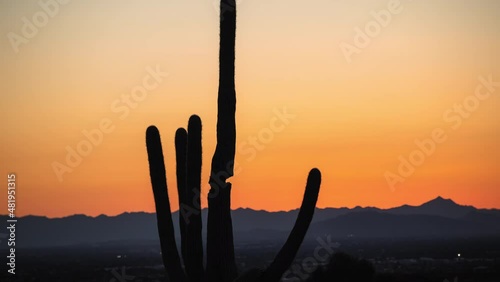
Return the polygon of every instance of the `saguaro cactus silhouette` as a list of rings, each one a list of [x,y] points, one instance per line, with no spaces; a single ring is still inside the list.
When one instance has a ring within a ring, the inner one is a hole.
[[[317,169],[312,169],[309,174],[302,204],[295,224],[286,242],[272,263],[265,270],[255,269],[238,276],[234,251],[232,223],[230,207],[230,197],[232,185],[227,181],[233,174],[236,139],[236,125],[235,121],[236,101],[234,74],[236,18],[236,2],[232,0],[221,0],[220,21],[219,87],[218,92],[217,143],[211,166],[210,191],[208,195],[207,255],[206,268],[203,261],[202,222],[200,200],[200,190],[202,157],[201,134],[201,119],[195,115],[190,117],[187,130],[179,127],[175,136],[177,184],[180,207],[186,207],[191,211],[186,219],[180,212],[181,250],[183,265],[177,249],[174,234],[174,229],[167,189],[166,172],[159,130],[153,125],[146,130],[146,141],[152,186],[156,209],[158,229],[164,266],[170,281],[177,282],[219,282],[244,281],[277,282],[292,262],[303,240],[312,219],[321,183],[321,172]]]

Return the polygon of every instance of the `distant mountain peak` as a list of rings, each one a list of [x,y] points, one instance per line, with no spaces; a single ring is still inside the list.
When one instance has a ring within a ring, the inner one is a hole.
[[[440,196],[439,196],[434,199],[430,201],[423,204],[422,206],[435,205],[447,205],[452,206],[450,205],[458,206],[460,206],[451,199],[447,199]]]

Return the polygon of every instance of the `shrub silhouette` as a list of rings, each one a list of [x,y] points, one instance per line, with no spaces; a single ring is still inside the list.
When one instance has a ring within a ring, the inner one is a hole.
[[[188,211],[188,215],[180,211],[181,252],[184,268],[176,246],[173,223],[167,189],[166,172],[159,130],[154,126],[147,127],[146,141],[151,181],[153,190],[163,262],[169,280],[175,282],[198,282],[202,281],[215,282],[245,281],[277,282],[293,261],[308,229],[314,213],[321,182],[321,172],[317,169],[312,169],[309,173],[302,203],[296,222],[286,242],[270,265],[265,269],[254,269],[238,276],[235,259],[230,204],[230,196],[232,185],[226,180],[235,174],[233,170],[236,140],[236,125],[235,121],[236,101],[234,74],[236,18],[236,4],[234,0],[222,0],[220,14],[219,87],[218,91],[217,142],[211,165],[210,186],[208,197],[208,210],[206,267],[204,269],[203,256],[202,225],[200,199],[202,154],[201,135],[202,124],[199,116],[193,115],[189,118],[187,131],[181,127],[176,131],[175,140],[177,185],[180,208]]]
[[[307,281],[308,282],[329,282],[333,281],[338,282],[367,282],[374,281],[375,270],[372,264],[366,260],[360,260],[343,253],[335,253],[330,259],[329,263],[325,267],[321,267],[317,269]]]

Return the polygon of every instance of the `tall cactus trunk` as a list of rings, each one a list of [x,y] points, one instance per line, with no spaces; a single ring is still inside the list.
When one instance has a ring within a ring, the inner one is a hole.
[[[222,176],[224,183],[227,178],[233,176],[233,167],[235,155],[236,139],[236,124],[235,119],[236,103],[235,80],[235,43],[236,21],[236,4],[234,0],[221,0],[220,31],[219,69],[219,83],[217,107],[218,108],[217,123],[217,143],[215,152],[212,159],[211,177],[218,173],[225,172]],[[228,5],[234,6],[233,10],[222,9]]]
[[[236,103],[235,82],[234,78],[235,72],[235,43],[236,21],[236,2],[232,0],[222,0],[220,7],[220,35],[219,68],[218,108],[217,125],[217,143],[214,155],[212,159],[211,175],[209,181],[211,188],[208,198],[209,213],[208,218],[207,243],[207,278],[209,282],[231,282],[237,277],[237,269],[235,261],[233,238],[232,221],[230,211],[230,202],[231,184],[225,181],[233,175],[236,140],[236,128],[235,119]]]

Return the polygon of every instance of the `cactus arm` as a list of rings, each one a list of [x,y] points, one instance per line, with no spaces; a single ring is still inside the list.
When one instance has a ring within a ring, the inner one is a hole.
[[[181,251],[184,264],[186,264],[185,260],[186,256],[186,222],[187,210],[186,189],[187,179],[186,181],[187,173],[186,171],[187,169],[186,159],[187,155],[187,131],[183,128],[178,128],[175,134],[176,167],[177,184],[179,207],[179,223],[181,238]]]
[[[306,234],[313,217],[321,183],[321,172],[315,168],[310,171],[308,178],[305,191],[301,207],[295,224],[286,242],[279,252],[272,263],[264,272],[260,281],[265,282],[278,282],[283,274],[289,267],[293,261]]]
[[[186,258],[184,259],[186,272],[191,282],[201,282],[204,273],[203,260],[202,218],[201,211],[200,196],[202,157],[202,135],[201,137],[202,127],[201,120],[196,114],[190,117],[188,124],[187,147],[187,171],[186,178],[187,182],[186,187],[186,203],[189,208],[189,217],[185,218],[186,232]]]
[[[163,154],[159,132],[155,126],[149,126],[146,132],[146,143],[150,170],[150,174],[154,197],[156,210],[157,224],[159,234],[163,260],[166,271],[170,281],[186,282],[186,278],[181,266],[180,259],[175,240],[174,231],[168,194],[166,178],[166,173]]]

